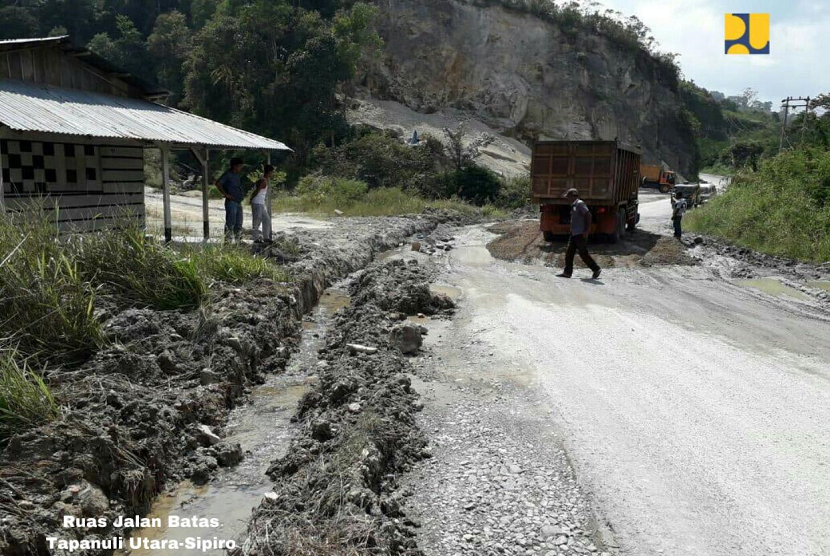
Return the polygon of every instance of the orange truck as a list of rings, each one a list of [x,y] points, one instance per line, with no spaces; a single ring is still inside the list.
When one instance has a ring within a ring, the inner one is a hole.
[[[639,221],[638,200],[641,154],[639,150],[616,141],[540,141],[534,145],[531,168],[532,202],[540,204],[541,220],[540,227],[546,241],[554,241],[558,236],[567,237],[570,231],[571,205],[563,196],[568,190],[574,188],[578,190],[581,198],[587,205],[593,216],[591,234],[603,234],[612,242],[617,242],[629,231],[633,231]]]
[[[665,168],[661,165],[651,165],[641,164],[640,171],[642,178],[642,186],[658,188],[660,192],[665,193],[669,192],[674,187],[676,180],[675,173]]]

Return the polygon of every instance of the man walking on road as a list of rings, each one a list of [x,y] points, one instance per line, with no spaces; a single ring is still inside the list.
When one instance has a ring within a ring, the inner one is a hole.
[[[220,193],[225,197],[225,208],[226,214],[225,231],[226,239],[235,238],[238,242],[241,238],[243,221],[243,212],[242,203],[245,193],[241,183],[241,174],[243,167],[243,161],[239,158],[232,158],[229,170],[224,173],[215,184]]]
[[[574,259],[577,251],[587,267],[593,271],[592,280],[600,277],[601,269],[589,254],[587,248],[587,239],[592,221],[592,216],[586,204],[580,199],[577,189],[569,189],[564,196],[572,203],[571,214],[571,232],[566,252],[565,267],[559,277],[572,278]]]
[[[676,198],[674,203],[672,215],[672,219],[674,227],[674,237],[681,240],[682,234],[682,218],[686,211],[687,206],[685,199],[683,199],[682,193],[678,191],[676,194]]]

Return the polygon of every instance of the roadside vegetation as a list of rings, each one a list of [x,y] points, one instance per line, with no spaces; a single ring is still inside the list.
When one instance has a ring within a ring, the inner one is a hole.
[[[407,145],[402,139],[391,134],[357,129],[352,139],[336,147],[317,146],[312,161],[316,171],[301,178],[293,190],[282,192],[276,202],[277,210],[283,212],[306,212],[331,216],[336,211],[348,216],[375,216],[418,213],[428,209],[448,209],[495,218],[505,217],[507,211],[523,207],[529,202],[529,177],[504,178],[476,164],[481,148],[489,142],[488,136],[470,134],[462,123],[455,130],[446,129],[444,142],[427,135],[416,145]]]
[[[830,151],[813,147],[788,151],[760,163],[757,171],[747,168],[735,175],[729,189],[700,209],[690,213],[687,218],[691,230],[723,237],[730,242],[770,254],[819,263],[830,262]]]
[[[0,441],[26,429],[37,426],[57,418],[60,414],[60,409],[42,375],[30,367],[28,361],[11,348],[0,349]]]
[[[695,131],[697,139],[697,167],[704,172],[726,175],[732,175],[745,169],[757,170],[761,162],[775,157],[779,152],[783,119],[778,112],[778,106],[758,100],[756,92],[748,88],[740,95],[728,97],[716,91],[709,91],[689,81],[681,83],[680,92],[685,105],[684,116]],[[830,147],[830,95],[824,94],[812,99],[810,112],[790,113],[787,123],[787,134],[782,148],[789,149],[804,147],[826,149]]]
[[[262,277],[282,282],[291,280],[286,272],[271,262],[234,245],[190,246],[173,249],[145,237],[143,229],[129,226],[118,230],[80,235],[60,235],[47,216],[39,219],[28,216],[0,219],[0,252],[5,253],[0,265],[0,337],[18,348],[21,354],[43,360],[59,359],[65,363],[80,362],[104,343],[104,338],[96,311],[102,301],[120,307],[145,307],[161,310],[192,310],[209,301],[209,285],[215,281],[240,284]]]

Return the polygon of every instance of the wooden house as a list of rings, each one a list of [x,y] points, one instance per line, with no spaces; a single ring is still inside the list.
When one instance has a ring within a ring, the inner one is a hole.
[[[167,92],[118,68],[86,49],[74,46],[68,37],[0,41],[0,169],[0,211],[25,211],[37,207],[52,211],[62,227],[80,230],[100,229],[126,216],[144,221],[144,152],[149,148],[162,150],[165,237],[171,239],[171,227],[167,153],[172,149],[189,149],[203,165],[205,179],[202,198],[205,236],[209,234],[207,193],[210,151],[251,149],[268,153],[290,149],[282,143],[162,105]]]

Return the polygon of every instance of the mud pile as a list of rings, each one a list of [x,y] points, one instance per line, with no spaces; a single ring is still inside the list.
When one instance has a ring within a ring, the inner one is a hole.
[[[408,494],[398,488],[397,477],[419,459],[431,455],[425,439],[415,423],[415,415],[422,407],[406,373],[411,372],[410,363],[390,341],[406,315],[446,313],[452,310],[452,300],[429,291],[430,272],[415,261],[396,260],[372,267],[354,279],[351,305],[339,313],[320,354],[318,385],[301,400],[297,415],[303,426],[301,435],[294,441],[286,456],[274,462],[269,471],[276,490],[256,510],[240,553],[285,555],[364,554],[419,554],[401,507],[401,499]]]
[[[204,481],[220,466],[235,464],[240,455],[238,446],[227,445],[217,437],[226,414],[243,396],[246,386],[261,381],[262,373],[282,370],[298,335],[298,323],[290,311],[295,302],[285,285],[262,281],[241,289],[225,287],[214,293],[213,303],[201,312],[183,313],[131,308],[110,318],[104,325],[110,345],[79,368],[54,371],[48,379],[64,410],[61,420],[13,437],[0,457],[0,502],[10,512],[0,528],[0,551],[4,554],[49,554],[44,536],[51,534],[63,538],[106,538],[113,533],[111,527],[64,529],[60,523],[64,516],[104,518],[111,524],[116,516],[143,512],[165,483],[190,476],[196,482]]]
[[[771,270],[795,280],[824,280],[830,277],[830,263],[817,264],[794,260],[758,252],[749,248],[733,245],[719,238],[697,234],[693,240],[684,240],[688,247],[694,248],[693,257],[702,261],[712,260],[713,255],[727,257],[737,263],[730,266],[722,266],[720,270],[729,277],[736,278],[753,278],[761,274],[767,273]]]
[[[627,234],[624,240],[616,244],[590,242],[589,249],[594,259],[603,268],[665,265],[684,265],[695,264],[684,245],[673,238],[652,233],[638,229],[635,233]],[[545,242],[540,231],[538,220],[521,220],[501,223],[487,228],[492,232],[501,235],[486,246],[495,258],[527,264],[542,264],[563,268],[567,241]],[[577,257],[576,266],[582,266],[581,258]]]
[[[205,481],[221,466],[232,466],[240,459],[239,447],[220,441],[228,411],[243,400],[247,387],[262,381],[264,373],[281,372],[299,339],[301,316],[312,308],[326,286],[369,263],[376,252],[399,245],[410,234],[431,232],[440,222],[459,218],[451,214],[433,214],[421,217],[401,218],[347,219],[334,237],[311,233],[278,242],[273,258],[297,261],[286,266],[296,278],[290,285],[261,281],[238,288],[215,284],[210,305],[190,313],[141,309],[118,310],[113,304],[106,304],[105,327],[110,344],[77,369],[53,369],[47,379],[64,412],[57,421],[11,438],[0,454],[0,504],[6,517],[0,524],[0,553],[6,555],[49,554],[46,535],[89,540],[123,534],[111,527],[66,529],[61,526],[64,516],[107,518],[145,513],[154,496],[172,483],[188,476],[197,482]]]

